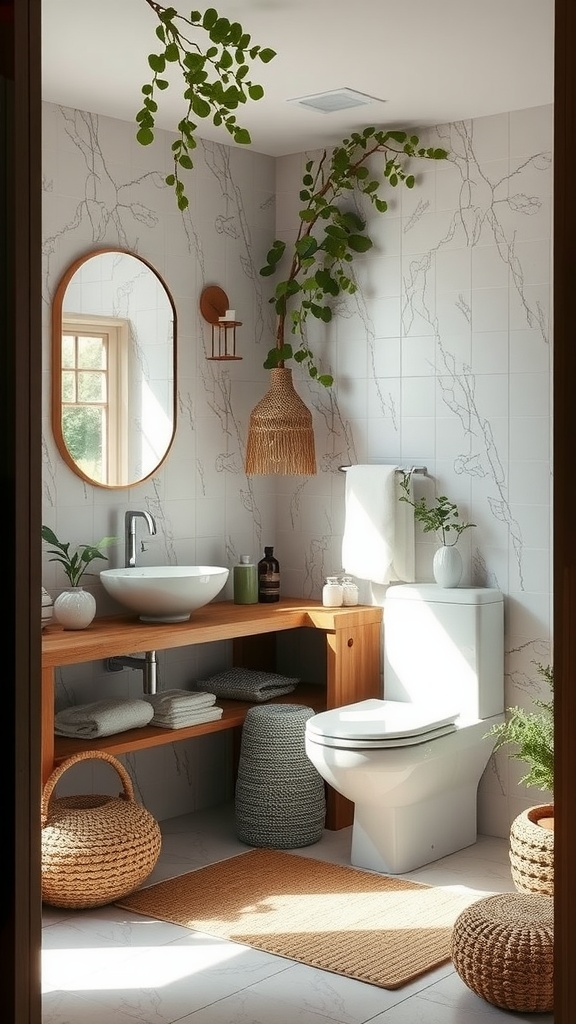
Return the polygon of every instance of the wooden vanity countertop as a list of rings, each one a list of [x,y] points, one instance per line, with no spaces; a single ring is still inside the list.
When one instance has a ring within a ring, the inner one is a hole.
[[[358,606],[334,608],[326,608],[320,602],[287,598],[273,604],[238,605],[230,601],[210,603],[192,614],[189,621],[178,623],[143,623],[133,614],[99,617],[83,630],[65,630],[57,623],[46,625],[42,635],[42,666],[47,668],[93,661],[116,656],[200,644],[273,632],[307,626],[329,632],[382,622],[382,608],[378,606]]]

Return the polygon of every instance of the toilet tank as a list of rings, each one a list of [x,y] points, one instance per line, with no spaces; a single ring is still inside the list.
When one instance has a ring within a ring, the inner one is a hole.
[[[386,699],[432,704],[456,709],[464,719],[484,719],[501,713],[504,709],[504,621],[502,593],[498,589],[463,587],[446,589],[434,584],[402,584],[389,586],[384,603],[384,695]]]

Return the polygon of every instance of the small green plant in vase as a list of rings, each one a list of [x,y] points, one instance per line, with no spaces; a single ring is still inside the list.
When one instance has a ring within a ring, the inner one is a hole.
[[[443,495],[437,497],[434,505],[429,505],[425,496],[416,501],[412,499],[410,486],[411,474],[403,474],[400,484],[403,493],[398,500],[409,503],[413,508],[415,520],[421,523],[424,533],[435,532],[443,546],[453,546],[457,541],[461,533],[468,529],[477,526],[473,523],[460,521],[458,506]]]
[[[60,542],[52,530],[48,526],[42,525],[42,539],[52,547],[48,549],[48,554],[54,556],[48,561],[56,561],[62,565],[71,587],[77,587],[85,574],[95,575],[87,572],[89,564],[96,559],[107,559],[100,549],[113,543],[117,539],[113,537],[105,537],[95,545],[80,544],[71,554],[70,549],[70,543]]]
[[[59,595],[54,602],[53,610],[55,619],[66,629],[76,629],[85,628],[94,618],[96,611],[96,602],[92,594],[82,588],[79,583],[85,575],[95,575],[88,572],[88,566],[96,559],[107,559],[100,549],[109,545],[115,541],[115,537],[105,537],[96,545],[81,544],[71,552],[69,542],[61,542],[50,528],[43,524],[41,531],[43,540],[49,545],[48,554],[52,556],[49,560],[58,562],[62,565],[71,587]]]
[[[457,504],[449,500],[447,496],[441,495],[436,498],[434,504],[429,504],[426,498],[422,497],[414,501],[411,488],[411,474],[406,473],[402,475],[400,483],[401,494],[399,500],[412,506],[415,520],[421,524],[424,533],[435,533],[441,546],[434,556],[433,569],[435,579],[442,587],[454,587],[459,584],[462,573],[462,559],[455,546],[461,534],[468,529],[475,527],[475,523],[461,521]]]

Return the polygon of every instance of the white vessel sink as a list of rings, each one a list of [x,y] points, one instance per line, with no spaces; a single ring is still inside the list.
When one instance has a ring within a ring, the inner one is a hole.
[[[228,579],[229,569],[216,566],[139,566],[132,568],[105,569],[100,572],[100,579],[107,592],[123,606],[137,613],[143,622],[175,622],[188,620],[192,612],[207,604],[220,593]]]

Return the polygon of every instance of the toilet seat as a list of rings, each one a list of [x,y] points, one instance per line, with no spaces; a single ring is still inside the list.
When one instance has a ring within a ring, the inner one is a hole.
[[[306,722],[306,732],[310,740],[328,746],[349,749],[371,748],[376,749],[411,746],[424,743],[455,731],[458,712],[453,709],[448,710],[430,706],[416,705],[406,702],[377,699],[369,699],[317,714]]]

